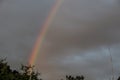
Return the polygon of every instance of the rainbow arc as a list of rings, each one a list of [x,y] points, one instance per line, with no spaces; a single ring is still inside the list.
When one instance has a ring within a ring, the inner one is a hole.
[[[32,52],[29,59],[29,65],[33,66],[35,64],[37,57],[37,56],[40,51],[40,49],[42,45],[42,43],[44,39],[51,24],[57,12],[63,1],[64,0],[56,0],[56,1],[51,10],[48,16],[45,21],[45,22],[42,27],[42,29],[39,34],[34,46],[32,50]]]

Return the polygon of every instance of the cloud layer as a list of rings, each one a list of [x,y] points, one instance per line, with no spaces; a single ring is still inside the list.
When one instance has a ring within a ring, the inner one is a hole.
[[[54,20],[50,27],[44,40],[38,56],[37,58],[36,67],[42,74],[42,77],[46,80],[54,80],[62,78],[67,74],[73,74],[71,75],[81,74],[85,75],[86,79],[87,80],[93,80],[110,79],[112,74],[111,71],[111,66],[110,57],[108,49],[108,47],[110,47],[110,51],[112,54],[115,74],[115,78],[117,78],[119,74],[119,68],[120,66],[119,61],[120,53],[119,55],[120,49],[119,51],[120,45],[119,46],[120,40],[119,36],[120,32],[120,8],[118,0],[64,0],[64,1],[56,15]],[[19,0],[12,0],[10,1],[6,0],[2,2],[1,1],[0,10],[0,54],[3,58],[4,57],[6,56],[13,67],[15,67],[19,66],[19,63],[27,63],[28,58],[30,54],[32,48],[37,37],[41,27],[44,21],[50,10],[50,8],[54,3],[55,0]]]
[[[120,32],[120,22],[119,24],[120,18],[120,13],[119,6],[117,2],[117,0],[116,1],[104,0],[83,0],[85,1],[79,0],[65,0],[63,4],[59,10],[53,23],[50,27],[42,48],[40,54],[38,61],[39,62],[40,61],[39,65],[42,66],[41,70],[46,73],[51,74],[50,78],[54,79],[52,75],[59,76],[66,74],[74,74],[72,75],[79,74],[83,74],[88,77],[87,78],[87,79],[94,80],[108,79],[112,77],[111,68],[110,55],[108,49],[110,46],[114,59],[113,59],[115,70],[115,77],[116,79],[119,74],[119,68],[115,68],[119,65],[118,61],[117,56],[120,56],[119,53],[119,44],[120,40],[119,36]],[[114,49],[113,46],[117,46]]]

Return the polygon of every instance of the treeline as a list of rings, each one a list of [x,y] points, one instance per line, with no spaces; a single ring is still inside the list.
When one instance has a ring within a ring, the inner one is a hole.
[[[21,65],[21,66],[20,70],[14,70],[10,68],[10,64],[9,66],[5,59],[4,60],[0,60],[0,80],[42,80],[40,77],[40,73],[34,71],[34,66],[27,66]],[[82,75],[78,76],[66,75],[65,79],[60,79],[63,80],[85,80],[85,77]],[[117,79],[120,80],[120,77]]]
[[[33,71],[32,71],[34,67],[21,65],[21,66],[20,70],[12,70],[10,66],[9,64],[8,66],[8,64],[4,58],[4,60],[0,60],[0,80],[42,80],[40,77],[39,79],[40,73]]]

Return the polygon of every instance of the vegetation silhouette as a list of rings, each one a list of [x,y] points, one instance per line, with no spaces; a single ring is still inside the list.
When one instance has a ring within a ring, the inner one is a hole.
[[[26,66],[22,65],[21,66],[20,70],[12,70],[8,64],[5,59],[1,60],[0,61],[0,80],[42,80],[42,79],[38,77],[40,77],[40,73],[34,71],[33,68],[35,67],[31,66],[33,67],[30,66]]]
[[[29,66],[21,65],[21,66],[20,70],[12,70],[6,61],[6,59],[1,59],[0,62],[0,80],[42,80],[40,77],[40,73],[34,71],[34,66]],[[65,80],[84,80],[85,78],[83,75],[79,76],[66,75]],[[117,80],[120,80],[120,76],[119,76]],[[65,79],[60,79],[63,80]]]
[[[85,79],[83,75],[79,76],[75,76],[75,77],[71,75],[66,75],[66,80],[84,80]]]

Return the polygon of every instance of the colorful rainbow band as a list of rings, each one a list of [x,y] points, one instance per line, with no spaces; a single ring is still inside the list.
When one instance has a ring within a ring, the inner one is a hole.
[[[57,11],[61,4],[62,4],[63,0],[57,0],[55,4],[52,8],[52,9],[49,14],[46,20],[45,19],[45,23],[43,25],[42,29],[39,34],[34,46],[32,50],[32,52],[29,59],[29,65],[33,66],[35,64],[37,57],[37,56],[40,51],[40,49],[42,45],[42,43],[46,34],[47,34],[48,29],[52,22],[55,15],[56,15]]]

